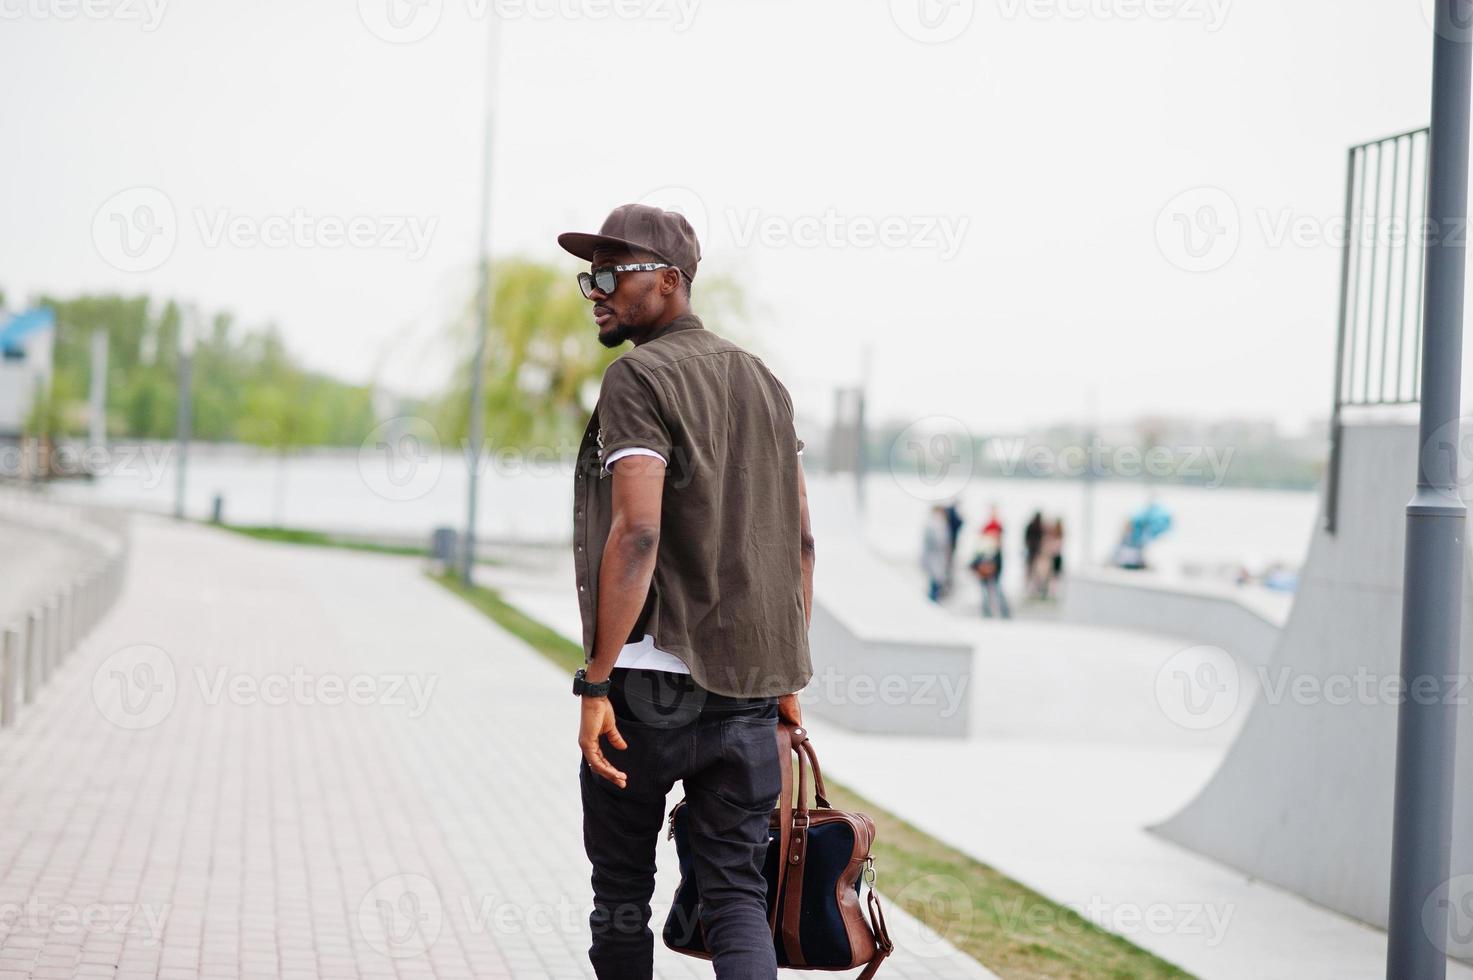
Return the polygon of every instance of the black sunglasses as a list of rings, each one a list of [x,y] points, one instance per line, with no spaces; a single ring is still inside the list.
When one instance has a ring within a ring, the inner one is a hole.
[[[595,288],[607,296],[613,293],[617,287],[618,273],[633,271],[650,271],[672,267],[665,263],[641,263],[596,267],[590,272],[578,273],[578,282],[584,298],[590,298]]]

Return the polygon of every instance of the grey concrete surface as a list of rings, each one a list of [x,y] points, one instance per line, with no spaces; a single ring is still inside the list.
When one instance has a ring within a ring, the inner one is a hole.
[[[1202,699],[1253,699],[1253,709],[1221,768],[1197,798],[1157,828],[1164,837],[1365,922],[1384,926],[1387,913],[1400,644],[1401,588],[1405,509],[1412,492],[1417,437],[1414,423],[1350,420],[1345,429],[1338,533],[1328,535],[1317,520],[1295,604],[1271,663],[1240,685],[1202,673],[1191,681]],[[1454,921],[1448,951],[1473,957],[1473,758],[1473,685],[1464,684],[1461,691],[1453,865],[1449,896]],[[1473,672],[1473,581],[1465,576],[1461,678],[1466,682]]]

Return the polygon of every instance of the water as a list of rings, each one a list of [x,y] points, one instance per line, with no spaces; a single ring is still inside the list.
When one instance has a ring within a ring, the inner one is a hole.
[[[433,527],[464,525],[467,471],[463,457],[445,454],[396,454],[382,448],[314,450],[283,459],[247,446],[191,446],[186,479],[186,515],[208,519],[215,494],[224,496],[224,521],[427,539]],[[1173,530],[1152,547],[1151,562],[1164,570],[1176,572],[1189,565],[1243,564],[1256,571],[1274,561],[1297,567],[1305,556],[1318,499],[1313,492],[1112,483],[1096,483],[1088,554],[1097,561],[1108,555],[1128,515],[1155,493],[1175,518]],[[571,538],[573,469],[566,460],[527,461],[503,456],[484,464],[478,494],[478,533],[486,537],[526,543],[564,542]],[[961,491],[961,508],[966,521],[960,550],[964,556],[990,502],[997,502],[1004,523],[1007,577],[1020,576],[1022,530],[1035,508],[1064,521],[1066,567],[1084,559],[1085,487],[1079,482],[1018,479],[974,479]],[[153,443],[132,456],[116,451],[101,475],[91,482],[67,482],[57,486],[59,495],[172,513],[177,472],[171,445]],[[912,566],[918,561],[921,533],[932,499],[925,485],[880,471],[867,477],[863,527],[864,537],[882,556]],[[821,549],[824,535],[857,533],[854,478],[815,473],[808,477],[811,513]]]

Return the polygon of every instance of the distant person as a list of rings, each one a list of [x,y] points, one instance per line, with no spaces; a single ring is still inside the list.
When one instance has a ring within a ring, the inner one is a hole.
[[[939,602],[944,594],[951,553],[950,530],[945,507],[938,504],[933,507],[923,535],[922,554],[922,567],[929,579],[928,595],[931,601]]]
[[[1039,557],[1039,567],[1037,574],[1042,598],[1050,599],[1055,598],[1062,565],[1063,528],[1061,519],[1046,522]]]
[[[1044,520],[1041,512],[1036,511],[1024,529],[1025,593],[1030,598],[1039,597],[1042,593],[1039,577],[1038,559],[1042,550],[1044,534]]]
[[[977,577],[982,589],[982,614],[984,618],[992,618],[994,606],[998,615],[1005,619],[1010,618],[1010,611],[1001,584],[1003,560],[1003,529],[995,506],[993,506],[987,523],[979,529],[978,540],[969,567]]]
[[[946,507],[946,515],[949,539],[948,558],[943,594],[950,594],[954,583],[954,570],[960,532],[964,524],[964,519],[958,507],[959,500],[953,500]]]
[[[1115,563],[1120,568],[1139,570],[1147,568],[1146,549],[1150,543],[1170,530],[1172,525],[1171,514],[1153,496],[1146,506],[1134,513],[1127,522],[1116,550]]]

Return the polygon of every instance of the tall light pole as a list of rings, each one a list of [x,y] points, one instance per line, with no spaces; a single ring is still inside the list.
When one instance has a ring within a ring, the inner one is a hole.
[[[179,312],[177,402],[176,429],[176,489],[174,517],[182,520],[185,516],[186,476],[187,451],[191,435],[192,411],[192,365],[195,343],[197,311],[191,303],[181,308]]]
[[[1390,980],[1443,980],[1446,974],[1447,882],[1450,867],[1456,713],[1453,695],[1459,665],[1465,509],[1457,487],[1465,246],[1462,237],[1468,213],[1470,81],[1473,77],[1467,19],[1454,11],[1467,0],[1436,0],[1429,161],[1425,294],[1417,487],[1407,507],[1401,657],[1403,697],[1398,716],[1392,865],[1386,977]]]
[[[469,468],[466,529],[463,543],[461,576],[464,584],[470,586],[475,559],[475,545],[480,448],[483,437],[485,351],[491,311],[490,228],[494,119],[497,103],[499,36],[497,16],[489,5],[485,10],[488,19],[487,60],[485,71],[481,205],[478,262],[479,283],[475,313],[475,344],[472,369],[467,458]]]

